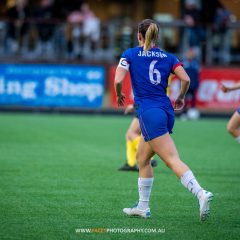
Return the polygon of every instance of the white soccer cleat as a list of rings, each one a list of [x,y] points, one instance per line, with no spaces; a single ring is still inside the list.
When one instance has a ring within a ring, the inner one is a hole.
[[[201,197],[199,199],[200,215],[200,220],[203,221],[204,221],[209,217],[210,213],[210,203],[213,199],[213,195],[212,193],[205,190],[203,190],[202,193]]]
[[[138,216],[144,218],[149,218],[151,215],[150,208],[145,209],[147,210],[142,210],[138,208],[137,207],[137,206],[132,207],[134,208],[124,208],[123,211],[126,215],[131,216]]]

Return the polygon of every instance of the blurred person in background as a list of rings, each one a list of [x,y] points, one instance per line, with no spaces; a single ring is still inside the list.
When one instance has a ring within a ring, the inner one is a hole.
[[[96,16],[87,3],[82,3],[80,9],[72,12],[68,15],[67,20],[68,23],[66,31],[67,45],[67,51],[70,56],[75,57],[81,58],[84,54],[89,56],[89,52],[87,48],[88,47],[92,53],[97,49],[97,44],[100,38],[100,20]]]
[[[185,7],[183,15],[184,20],[187,25],[188,39],[188,45],[191,47],[200,47],[200,44],[202,40],[203,40],[205,36],[205,32],[202,26],[201,21],[201,12],[197,3],[199,1],[193,0],[186,0],[185,3]]]
[[[223,33],[225,32],[227,28],[227,24],[229,23],[231,15],[231,13],[227,8],[226,10],[225,6],[221,4],[216,10],[216,12],[214,16],[213,23],[213,30],[216,32]]]
[[[54,0],[41,0],[35,11],[34,17],[36,21],[36,24],[37,34],[39,38],[37,49],[38,54],[47,54],[47,56],[51,56],[53,52],[54,48],[53,47],[53,40],[54,32],[56,27],[56,23],[53,22],[57,17],[54,6]]]
[[[100,38],[100,20],[90,8],[90,6],[86,3],[84,3],[81,8],[81,10],[83,17],[83,35],[85,43],[88,42],[90,43],[90,49],[93,51],[95,51],[97,47],[97,44]]]
[[[122,53],[125,50],[123,49],[129,48],[134,46],[134,38],[133,23],[131,19],[127,17],[126,17],[121,21],[121,25],[116,28],[115,37],[116,45],[114,51],[116,58],[118,59],[120,58]]]
[[[226,9],[224,5],[220,3],[216,10],[216,11],[214,15],[212,27],[213,31],[213,45],[216,53],[215,54],[215,60],[219,62],[223,61],[230,62],[228,61],[230,60],[225,58],[229,58],[229,56],[226,52],[226,51],[229,47],[229,41],[227,41],[227,45],[226,46],[225,35],[227,31],[227,26],[232,20],[233,22],[235,18],[231,12],[227,9]],[[223,55],[225,59],[223,59],[222,60]]]
[[[240,108],[238,108],[234,114],[232,116],[227,125],[227,131],[234,137],[236,141],[240,144]],[[230,87],[223,85],[221,85],[221,88],[224,93],[228,93],[228,92],[240,89],[240,82]]]
[[[182,62],[185,70],[191,80],[190,85],[188,91],[186,95],[186,104],[184,108],[183,114],[181,115],[181,119],[184,120],[188,118],[191,119],[196,119],[199,117],[199,113],[197,109],[196,108],[196,94],[199,84],[200,63],[197,52],[197,48],[189,48]]]
[[[82,28],[83,17],[81,12],[80,9],[82,3],[80,1],[80,5],[79,9],[75,10],[73,10],[69,15],[68,13],[67,20],[66,33],[67,51],[68,57],[73,58],[78,57],[80,58],[81,57],[81,53],[80,46],[82,46],[82,40],[81,36]]]
[[[27,21],[30,17],[30,10],[28,6],[28,0],[16,0],[16,2],[14,6],[10,7],[7,11],[8,24],[7,29],[7,47],[10,53],[17,53],[18,51],[24,47],[28,47],[27,44],[27,35],[29,32],[29,24]]]
[[[216,62],[224,64],[229,63],[230,59],[229,53],[230,49],[231,37],[232,36],[226,35],[228,28],[228,23],[236,20],[236,17],[224,6],[223,1],[217,0],[202,0],[201,3],[202,7],[201,12],[201,17],[203,24],[206,28],[208,27],[212,34],[211,38],[207,39],[210,43],[213,53],[212,60]],[[203,54],[209,54],[208,52]]]

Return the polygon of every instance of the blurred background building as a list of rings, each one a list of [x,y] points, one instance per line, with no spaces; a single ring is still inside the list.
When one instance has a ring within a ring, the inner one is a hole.
[[[161,26],[159,46],[163,49],[177,55],[179,59],[185,61],[187,52],[193,48],[195,55],[195,60],[199,63],[198,72],[204,76],[205,72],[200,70],[205,66],[214,68],[215,75],[220,76],[226,80],[222,73],[218,73],[216,67],[225,66],[233,75],[233,71],[228,68],[240,65],[240,0],[123,0],[119,1],[113,0],[91,0],[85,1],[71,0],[0,0],[0,63],[9,64],[16,63],[21,64],[25,63],[46,64],[87,64],[91,66],[100,66],[104,68],[105,95],[111,94],[111,83],[110,79],[115,66],[123,50],[137,45],[136,30],[138,22],[145,18],[154,18]],[[105,99],[104,106],[110,105]],[[237,80],[228,74],[228,78]],[[198,86],[202,86],[200,77]],[[173,97],[175,84],[173,80]],[[193,104],[200,108],[199,103]],[[201,96],[209,94],[204,92]],[[236,77],[240,73],[235,73]]]
[[[134,32],[138,21],[145,18],[153,18],[158,21],[161,27],[159,46],[182,57],[189,47],[197,47],[202,63],[209,65],[214,64],[232,64],[240,62],[240,35],[239,31],[240,5],[239,0],[165,0],[124,0],[120,1],[110,0],[91,0],[85,1],[67,0],[1,0],[0,43],[1,60],[8,58],[43,60],[53,61],[57,59],[66,60],[97,61],[111,62],[119,56],[123,49],[137,44]]]

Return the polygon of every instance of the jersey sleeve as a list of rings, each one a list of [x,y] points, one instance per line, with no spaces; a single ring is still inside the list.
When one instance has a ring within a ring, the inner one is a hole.
[[[128,50],[124,51],[121,57],[119,62],[118,67],[121,67],[127,70],[129,70],[130,65],[131,61],[131,53],[129,48]]]
[[[180,62],[178,58],[173,55],[172,56],[172,69],[171,69],[173,73],[175,69],[179,66],[183,66],[182,62]]]

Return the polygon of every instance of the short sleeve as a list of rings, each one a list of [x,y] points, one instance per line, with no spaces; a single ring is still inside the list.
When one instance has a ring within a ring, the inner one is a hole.
[[[128,50],[124,51],[121,57],[122,58],[126,59],[126,60],[129,64],[131,61],[131,49],[126,49]]]
[[[130,65],[131,61],[131,52],[129,48],[128,50],[124,51],[121,57],[119,62],[118,67],[121,67],[127,70],[129,70]]]
[[[175,69],[179,66],[183,66],[182,62],[180,62],[178,58],[173,55],[172,56],[172,71],[173,73]]]

